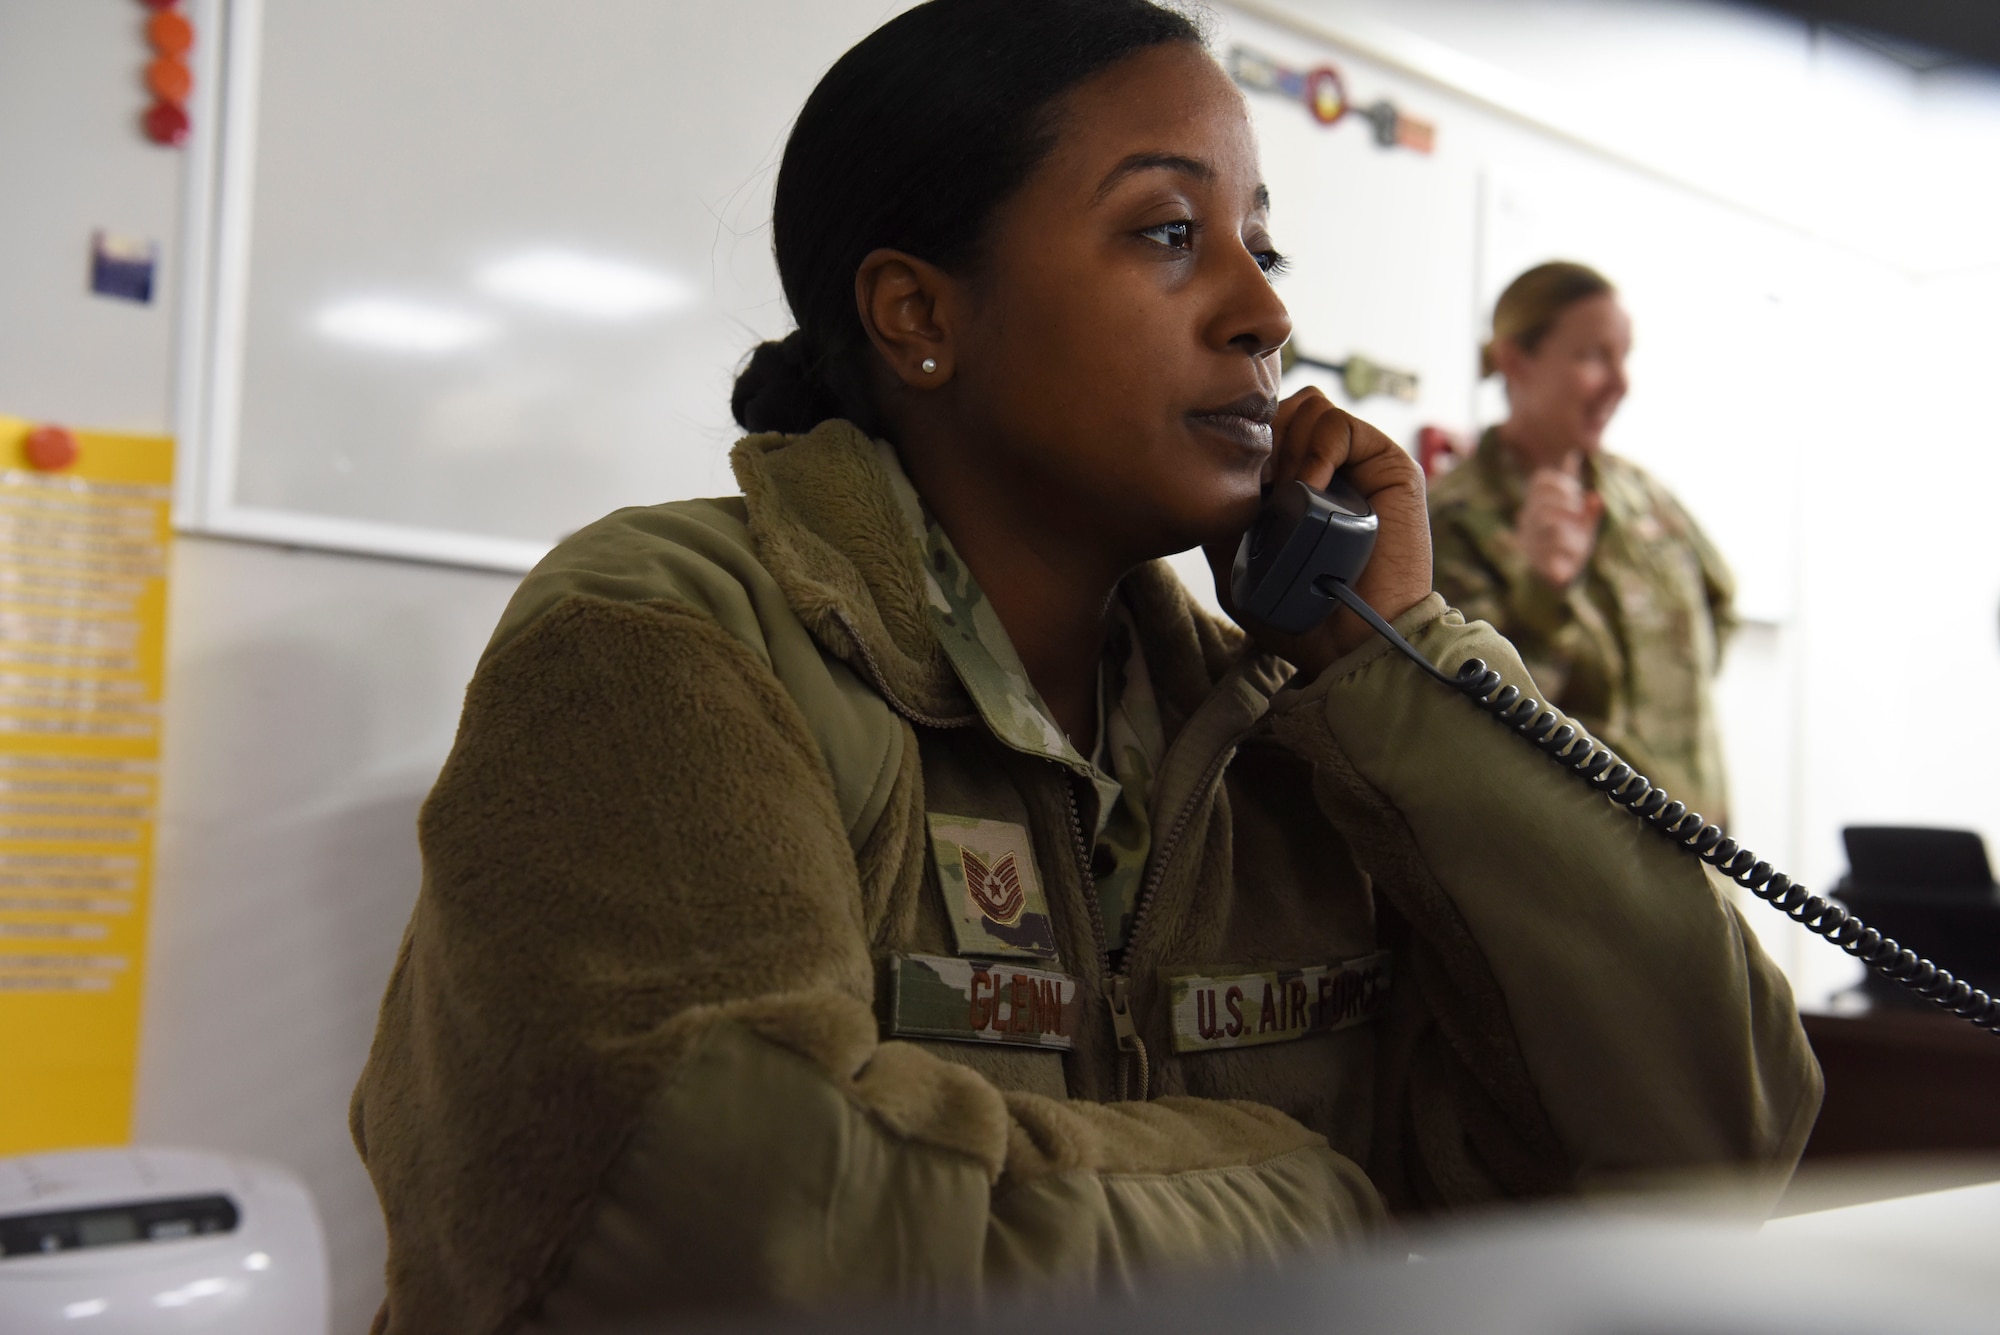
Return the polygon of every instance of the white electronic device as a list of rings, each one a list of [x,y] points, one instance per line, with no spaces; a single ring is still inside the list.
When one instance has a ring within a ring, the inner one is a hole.
[[[222,1335],[326,1335],[329,1321],[327,1267],[323,1235],[310,1195],[296,1177],[274,1166],[204,1152],[131,1148],[53,1153],[0,1160],[0,1332],[12,1335],[162,1335],[166,1332]]]

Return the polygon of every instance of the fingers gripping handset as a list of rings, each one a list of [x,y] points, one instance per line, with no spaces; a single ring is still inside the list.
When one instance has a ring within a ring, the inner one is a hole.
[[[1239,543],[1231,570],[1230,591],[1237,610],[1290,636],[1305,635],[1341,605],[1347,606],[1429,675],[1450,686],[1597,791],[1629,810],[1659,833],[1851,955],[1924,998],[1990,1032],[2000,1031],[2000,1002],[1864,924],[1843,907],[1808,892],[1668,795],[1556,712],[1508,685],[1480,659],[1469,659],[1453,677],[1438,670],[1370,607],[1353,589],[1374,550],[1380,522],[1365,498],[1336,472],[1324,492],[1296,479],[1272,488],[1253,523]]]

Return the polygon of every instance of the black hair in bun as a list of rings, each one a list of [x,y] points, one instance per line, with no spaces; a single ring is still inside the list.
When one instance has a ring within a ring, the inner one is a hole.
[[[994,211],[1019,188],[1056,144],[1056,99],[1098,73],[1138,51],[1173,42],[1201,43],[1201,34],[1186,16],[1145,0],[930,0],[888,21],[837,60],[807,99],[789,137],[776,183],[772,240],[786,301],[799,328],[785,340],[758,345],[739,375],[730,401],[737,421],[748,431],[804,432],[829,417],[847,417],[872,434],[883,434],[866,384],[867,337],[857,313],[854,285],[860,262],[876,248],[898,249],[949,270],[974,263]]]
[[[739,372],[731,396],[732,415],[747,432],[764,432],[805,433],[827,418],[847,415],[847,410],[822,382],[812,354],[807,349],[802,331],[796,330],[782,340],[761,342],[752,352],[745,367]]]

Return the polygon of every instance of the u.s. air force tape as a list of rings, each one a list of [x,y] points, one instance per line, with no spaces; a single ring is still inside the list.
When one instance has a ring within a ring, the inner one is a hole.
[[[1174,1051],[1181,1053],[1230,1049],[1299,1039],[1343,1029],[1375,1018],[1386,1005],[1390,981],[1390,955],[1384,952],[1332,964],[1224,975],[1183,974],[1166,977],[1172,1010]]]
[[[1025,1045],[1070,1050],[1082,1018],[1078,982],[1067,974],[1004,962],[899,953],[890,959],[891,1033],[897,1036]]]

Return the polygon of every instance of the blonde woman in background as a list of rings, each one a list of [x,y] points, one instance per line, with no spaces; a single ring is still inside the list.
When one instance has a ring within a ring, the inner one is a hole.
[[[1530,269],[1511,282],[1495,306],[1492,338],[1482,351],[1483,371],[1504,376],[1510,408],[1507,420],[1486,430],[1473,457],[1432,485],[1430,500],[1437,589],[1469,618],[1487,619],[1513,641],[1545,695],[1674,796],[1716,821],[1726,817],[1726,781],[1712,703],[1712,680],[1734,621],[1732,576],[1716,550],[1664,486],[1631,462],[1604,451],[1603,435],[1627,391],[1626,366],[1633,326],[1610,281],[1581,263],[1552,262]]]

